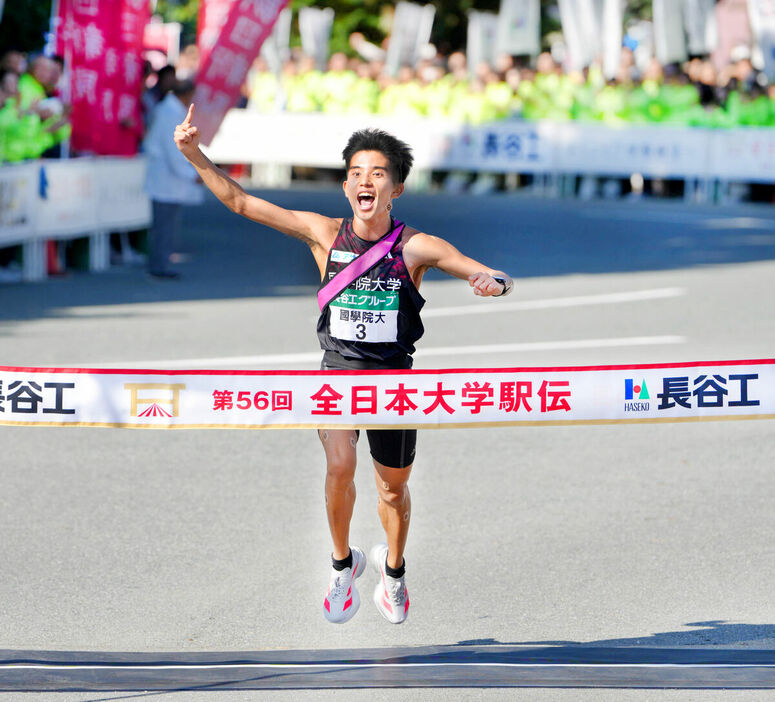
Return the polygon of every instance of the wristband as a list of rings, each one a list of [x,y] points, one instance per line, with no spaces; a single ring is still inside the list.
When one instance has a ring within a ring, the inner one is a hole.
[[[494,296],[499,297],[508,295],[512,291],[513,287],[513,282],[510,286],[507,282],[506,279],[501,276],[495,276],[494,274],[493,278],[496,282],[500,283],[503,287],[503,291],[499,294]]]

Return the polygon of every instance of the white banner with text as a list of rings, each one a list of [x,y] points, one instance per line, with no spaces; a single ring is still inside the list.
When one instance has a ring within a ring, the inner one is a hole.
[[[0,367],[0,425],[25,426],[81,426],[168,429],[234,428],[239,429],[355,428],[451,428],[485,426],[554,425],[775,418],[775,359],[617,366],[376,371],[239,371],[191,370],[177,371]]]

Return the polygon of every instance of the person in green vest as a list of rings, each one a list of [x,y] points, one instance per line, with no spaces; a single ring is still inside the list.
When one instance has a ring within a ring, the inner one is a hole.
[[[320,103],[321,109],[325,112],[335,114],[342,114],[346,112],[352,89],[357,81],[357,74],[349,68],[347,58],[344,53],[338,52],[332,55],[329,61],[327,72],[323,74],[321,86],[322,92]]]
[[[25,138],[29,141],[30,150],[28,158],[36,158],[41,156],[56,157],[60,155],[59,144],[70,136],[69,111],[55,95],[57,83],[61,74],[58,64],[52,59],[41,55],[31,61],[28,72],[19,77],[18,85],[19,95],[19,107],[22,112],[36,112],[39,120],[26,120]]]
[[[485,99],[492,109],[496,119],[504,119],[510,116],[512,103],[514,95],[510,85],[493,72],[485,84]]]
[[[623,115],[625,108],[626,97],[615,81],[611,80],[606,83],[597,93],[593,101],[592,108],[592,114],[596,120],[608,125],[616,125],[624,123],[625,119]]]
[[[504,79],[509,86],[512,96],[509,106],[509,116],[514,116],[518,117],[522,115],[524,104],[519,94],[519,87],[522,81],[522,73],[518,67],[513,66],[505,72]]]
[[[320,105],[315,96],[318,91],[320,81],[322,74],[314,68],[314,61],[312,70],[306,71],[299,70],[294,62],[290,60],[284,64],[281,76],[282,89],[285,96],[285,110],[292,112],[314,112],[319,110]]]
[[[379,114],[387,115],[411,117],[421,116],[423,112],[422,105],[422,90],[413,68],[408,65],[403,65],[399,69],[396,79],[388,84],[382,91],[379,98],[378,107]]]
[[[527,120],[535,120],[539,118],[535,103],[538,96],[538,92],[535,83],[535,79],[536,75],[535,71],[529,68],[525,68],[521,73],[520,81],[516,90],[516,96],[522,103],[522,115]]]
[[[371,77],[371,68],[369,64],[361,61],[356,70],[357,79],[350,92],[350,98],[347,108],[348,112],[358,114],[371,114],[376,113],[379,96],[379,88],[378,83]]]
[[[725,106],[726,119],[729,126],[771,126],[772,110],[771,102],[766,92],[761,86],[756,85],[749,91],[744,91],[737,87],[729,92]]]
[[[45,56],[40,55],[33,59],[27,72],[19,76],[19,85],[20,105],[22,109],[28,109],[34,102],[45,100],[48,96],[47,88],[51,89],[55,86],[57,69],[53,60]]]
[[[465,122],[473,125],[477,125],[493,121],[496,117],[496,112],[494,108],[487,100],[485,84],[480,78],[474,78],[469,85],[469,91],[462,105],[463,109],[462,116]]]
[[[11,70],[5,69],[0,75],[0,80],[5,98],[2,108],[2,121],[4,134],[3,159],[9,162],[16,162],[39,157],[47,147],[48,143],[41,143],[42,132],[40,118],[36,110],[38,103],[34,103],[25,109],[20,108],[21,98],[18,87],[19,79],[18,75]]]
[[[266,113],[271,113],[280,109],[279,91],[280,85],[276,75],[269,70],[267,62],[260,55],[253,63],[248,77],[249,99],[249,107],[259,112]]]
[[[6,153],[6,144],[9,126],[15,121],[16,115],[12,104],[8,100],[2,84],[2,79],[5,71],[0,69],[0,165],[7,160]]]

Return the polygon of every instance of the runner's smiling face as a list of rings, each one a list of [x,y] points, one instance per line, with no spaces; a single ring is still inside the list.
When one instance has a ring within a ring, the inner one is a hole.
[[[385,155],[378,151],[359,151],[354,154],[350,162],[347,174],[347,180],[342,184],[345,194],[352,208],[355,217],[365,222],[374,222],[385,216],[389,216],[387,206],[394,197],[398,197],[403,191],[403,185],[394,183],[391,173],[389,161]]]

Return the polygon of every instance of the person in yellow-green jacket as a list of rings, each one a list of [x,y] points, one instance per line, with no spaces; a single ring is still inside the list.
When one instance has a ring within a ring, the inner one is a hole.
[[[315,67],[314,59],[310,57],[304,57],[297,66],[293,61],[288,61],[283,68],[281,76],[282,89],[285,96],[285,109],[292,112],[315,112],[321,110],[321,101],[323,93],[323,73]]]
[[[49,144],[40,142],[45,133],[41,129],[41,120],[35,109],[37,103],[23,110],[20,106],[20,96],[18,88],[18,75],[11,70],[5,69],[0,72],[0,85],[3,91],[4,99],[0,119],[2,132],[3,152],[2,157],[4,161],[15,162],[37,158],[45,151]]]
[[[346,55],[338,51],[329,58],[328,71],[322,75],[320,102],[321,108],[325,113],[342,114],[347,112],[352,93],[358,79],[357,74],[349,69]]]
[[[32,158],[42,156],[59,157],[59,144],[70,136],[69,111],[55,95],[56,86],[61,74],[58,64],[53,59],[40,55],[31,61],[28,72],[18,78],[19,104],[21,112],[32,111],[37,113],[39,120],[34,129],[34,120],[27,121],[27,138],[34,142],[34,156],[28,156]]]
[[[269,113],[277,111],[283,106],[279,95],[280,85],[278,78],[268,67],[267,63],[260,55],[252,64],[248,77],[249,103],[251,109],[264,113]]]
[[[18,86],[20,98],[20,102],[22,109],[27,109],[32,104],[46,99],[48,96],[45,86],[50,84],[54,77],[56,67],[52,59],[45,56],[38,56],[30,63],[28,71],[20,76]]]
[[[0,164],[8,160],[6,153],[7,148],[6,146],[10,129],[17,118],[16,110],[12,100],[9,99],[3,87],[3,78],[6,70],[0,70]]]
[[[384,115],[415,117],[423,115],[423,91],[414,71],[411,66],[405,65],[400,67],[396,79],[388,83],[380,95],[378,102],[378,113]]]
[[[350,99],[347,108],[348,113],[363,114],[371,114],[376,113],[379,96],[379,85],[371,76],[371,67],[362,61],[358,66],[356,72],[357,78],[350,92]]]

